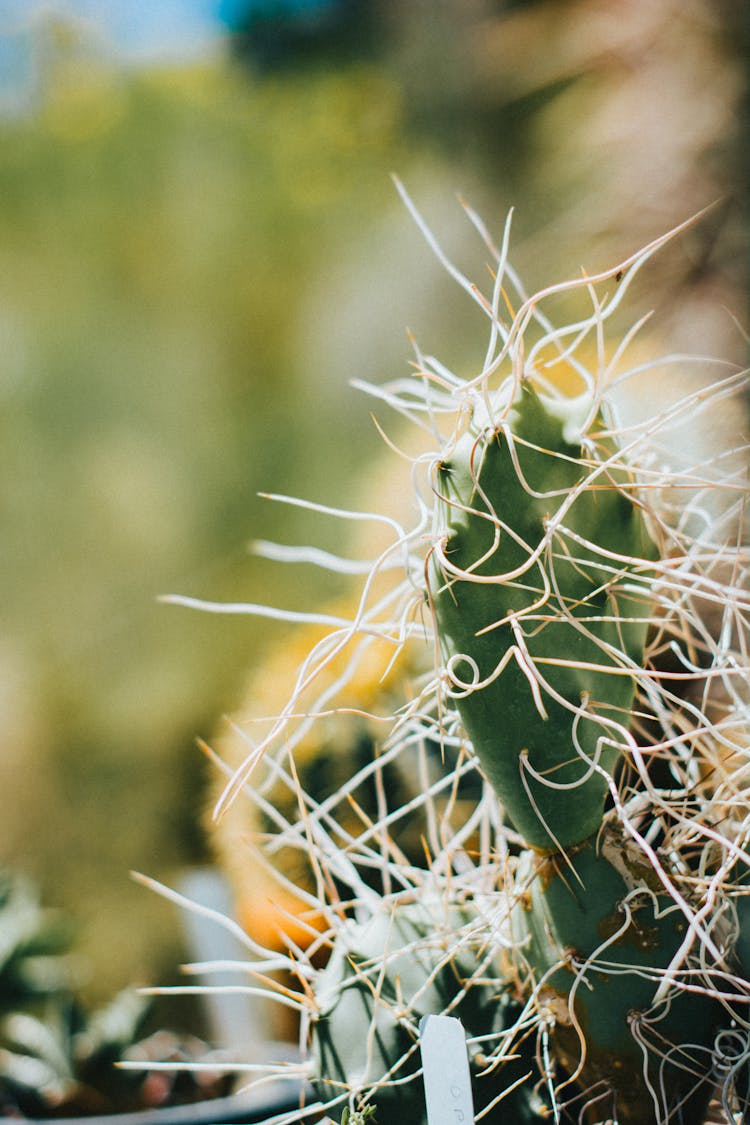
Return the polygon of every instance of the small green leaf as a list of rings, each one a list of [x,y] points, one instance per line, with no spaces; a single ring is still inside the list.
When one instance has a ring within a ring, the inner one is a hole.
[[[358,1110],[352,1111],[347,1107],[342,1111],[341,1125],[365,1125],[369,1122],[373,1125],[377,1125],[374,1115],[376,1111],[374,1106],[366,1106]]]

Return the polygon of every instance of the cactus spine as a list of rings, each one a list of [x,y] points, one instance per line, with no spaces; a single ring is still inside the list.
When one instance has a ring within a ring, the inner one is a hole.
[[[712,1095],[735,1115],[748,1087],[748,849],[746,717],[750,692],[745,552],[737,532],[744,495],[745,454],[669,468],[670,428],[740,390],[747,374],[732,371],[656,416],[619,431],[607,394],[603,334],[638,270],[674,231],[606,272],[527,297],[507,261],[507,236],[499,250],[473,215],[496,264],[493,292],[483,297],[453,266],[450,270],[490,318],[490,343],[480,375],[466,381],[417,352],[418,378],[378,387],[376,393],[429,433],[430,447],[414,457],[418,518],[409,531],[389,516],[393,539],[374,559],[351,619],[337,613],[302,664],[290,700],[228,782],[218,812],[243,792],[276,830],[257,832],[267,869],[282,850],[295,850],[311,864],[312,882],[298,889],[302,915],[316,916],[307,951],[289,939],[289,952],[254,950],[264,965],[285,966],[299,977],[300,1030],[320,1108],[351,1122],[364,1114],[380,1125],[395,1117],[426,1125],[415,1034],[420,1015],[454,1011],[464,1019],[480,1121],[515,1125],[617,1122],[621,1125],[700,1125]],[[377,727],[377,691],[362,706],[351,686],[375,638],[391,653],[383,669],[392,684],[408,646],[410,687],[371,762],[354,768],[348,782],[322,799],[298,787],[294,748],[309,744],[313,717],[362,713]],[[564,291],[593,298],[570,326],[555,327],[541,307],[547,295]],[[580,393],[568,398],[553,388],[554,361],[573,371]],[[422,849],[401,850],[392,828],[417,822]],[[414,640],[432,642],[435,663],[414,673]],[[481,784],[472,810],[456,796],[471,776]],[[296,798],[282,809],[267,798],[282,781]],[[507,323],[498,310],[516,294],[518,310]],[[586,361],[587,336],[597,339],[595,371]],[[387,780],[396,763],[403,765],[398,793]],[[373,799],[365,808],[355,797],[364,783]]]
[[[702,1123],[711,1090],[710,1072],[713,1041],[723,1019],[720,1005],[703,994],[677,993],[656,1001],[656,984],[683,942],[687,923],[644,862],[640,850],[609,822],[597,839],[591,838],[568,855],[532,860],[529,852],[519,866],[518,879],[528,878],[526,895],[518,905],[513,923],[521,961],[537,991],[538,999],[554,1012],[556,1024],[553,1036],[556,1053],[566,1073],[575,1077],[586,1088],[599,1092],[598,1113],[609,1112],[623,1125],[663,1119]]]
[[[318,1090],[323,1098],[339,1091],[360,1092],[373,1099],[373,1107],[383,1122],[394,1118],[417,1123],[425,1120],[425,1097],[419,1077],[420,1065],[417,1026],[422,1015],[445,1011],[460,1018],[468,1034],[480,1036],[490,1028],[498,1032],[512,1025],[520,1010],[508,994],[498,994],[495,974],[486,979],[473,980],[480,958],[474,948],[456,948],[456,934],[472,922],[467,910],[451,910],[448,918],[440,904],[408,901],[371,917],[363,924],[349,923],[342,931],[316,991],[317,1013],[313,1035],[313,1052]],[[548,1117],[543,1101],[524,1080],[533,1064],[533,1054],[528,1047],[487,1077],[479,1079],[487,1064],[478,1048],[470,1052],[477,1112],[518,1081],[520,1085],[506,1098],[505,1109],[519,1125],[534,1125]]]
[[[593,408],[589,396],[571,402],[546,399],[524,384],[500,427],[477,435],[470,430],[437,470],[438,541],[432,556],[432,594],[438,635],[461,719],[474,748],[510,819],[529,845],[542,851],[557,851],[587,839],[600,825],[608,782],[619,753],[617,729],[628,722],[652,606],[648,592],[649,561],[656,555],[627,473],[619,466],[609,466],[610,446],[596,450],[596,431],[602,419],[595,413],[587,435],[576,430]]]
[[[651,1090],[667,1086],[667,1113],[679,1106],[680,1121],[701,1121],[711,1087],[698,1081],[720,1017],[704,996],[680,995],[653,1007],[655,971],[665,971],[681,945],[687,924],[638,851],[609,820],[602,831],[604,804],[625,739],[617,732],[628,726],[650,618],[648,579],[656,552],[628,473],[618,464],[610,444],[596,449],[596,432],[604,426],[591,400],[553,402],[523,384],[501,426],[487,433],[465,435],[437,471],[438,516],[447,526],[432,557],[433,602],[438,634],[462,723],[507,815],[530,847],[549,856],[544,862],[520,864],[518,877],[528,882],[527,901],[515,910],[514,923],[521,959],[556,1012],[555,1046],[566,1070],[583,1078],[587,1086],[611,1090],[621,1124],[648,1121],[653,1110]],[[666,1046],[668,1062],[644,1081],[643,1071],[656,1068],[655,1058],[645,1058],[636,1024],[641,1019]],[[687,1049],[696,1026],[703,1029],[703,1043]],[[575,429],[581,414],[590,421],[586,434]]]

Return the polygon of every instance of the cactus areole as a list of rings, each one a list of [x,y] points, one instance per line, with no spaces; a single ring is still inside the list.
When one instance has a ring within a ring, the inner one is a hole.
[[[651,608],[647,584],[656,553],[630,475],[609,439],[597,439],[603,421],[588,398],[550,399],[524,385],[501,424],[484,432],[468,431],[436,471],[438,528],[429,568],[430,594],[451,695],[483,769],[515,826],[530,846],[544,853],[575,845],[594,833],[601,822],[609,777],[619,755],[635,689]]]

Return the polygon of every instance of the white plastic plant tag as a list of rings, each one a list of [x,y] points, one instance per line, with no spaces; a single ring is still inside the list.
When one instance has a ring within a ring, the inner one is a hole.
[[[475,1120],[465,1033],[460,1020],[454,1017],[438,1015],[427,1015],[422,1018],[419,1025],[428,1125],[474,1125]]]

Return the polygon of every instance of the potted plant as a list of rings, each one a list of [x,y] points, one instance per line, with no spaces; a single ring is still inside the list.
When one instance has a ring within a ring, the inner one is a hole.
[[[103,1007],[93,1010],[77,996],[70,920],[60,912],[44,907],[31,879],[0,870],[0,1120],[8,1123],[28,1120],[106,1122],[110,1125],[205,1125],[266,1119],[273,1111],[293,1105],[293,1097],[264,1096],[246,1099],[232,1094],[233,1075],[223,1060],[211,1055],[206,1044],[195,1037],[152,1027],[150,1001],[135,988],[125,989]],[[138,1064],[131,1069],[117,1066],[124,1059]]]
[[[274,551],[289,562],[311,561],[365,576],[352,607],[296,615],[314,634],[276,718],[235,727],[240,764],[222,747],[212,756],[227,778],[215,812],[221,826],[247,801],[243,843],[233,836],[234,865],[260,874],[276,890],[256,892],[276,901],[275,935],[248,922],[248,961],[236,968],[298,1016],[301,1067],[316,1093],[293,1119],[427,1123],[420,1056],[419,1021],[431,1014],[457,1015],[465,1029],[478,1122],[684,1123],[742,1119],[748,1095],[748,768],[747,557],[741,532],[747,482],[745,449],[729,439],[711,456],[696,436],[723,403],[742,420],[745,370],[684,356],[636,355],[635,328],[621,324],[625,299],[643,265],[687,223],[600,274],[575,278],[528,296],[508,260],[509,222],[499,246],[472,212],[468,213],[492,260],[491,287],[485,295],[458,272],[417,215],[435,251],[486,316],[489,345],[477,370],[461,377],[417,350],[414,376],[369,390],[405,417],[422,441],[407,443],[414,496],[410,526],[400,490],[386,514],[357,514],[386,530],[386,538],[362,565],[307,549]],[[623,388],[679,366],[701,371],[700,383],[661,409],[624,416]],[[342,778],[335,747],[341,729],[351,771]],[[677,443],[679,428],[689,423],[693,447]],[[320,519],[355,515],[319,505]],[[175,601],[221,612],[228,608],[178,597]],[[561,299],[571,311],[563,323],[553,317]]]

